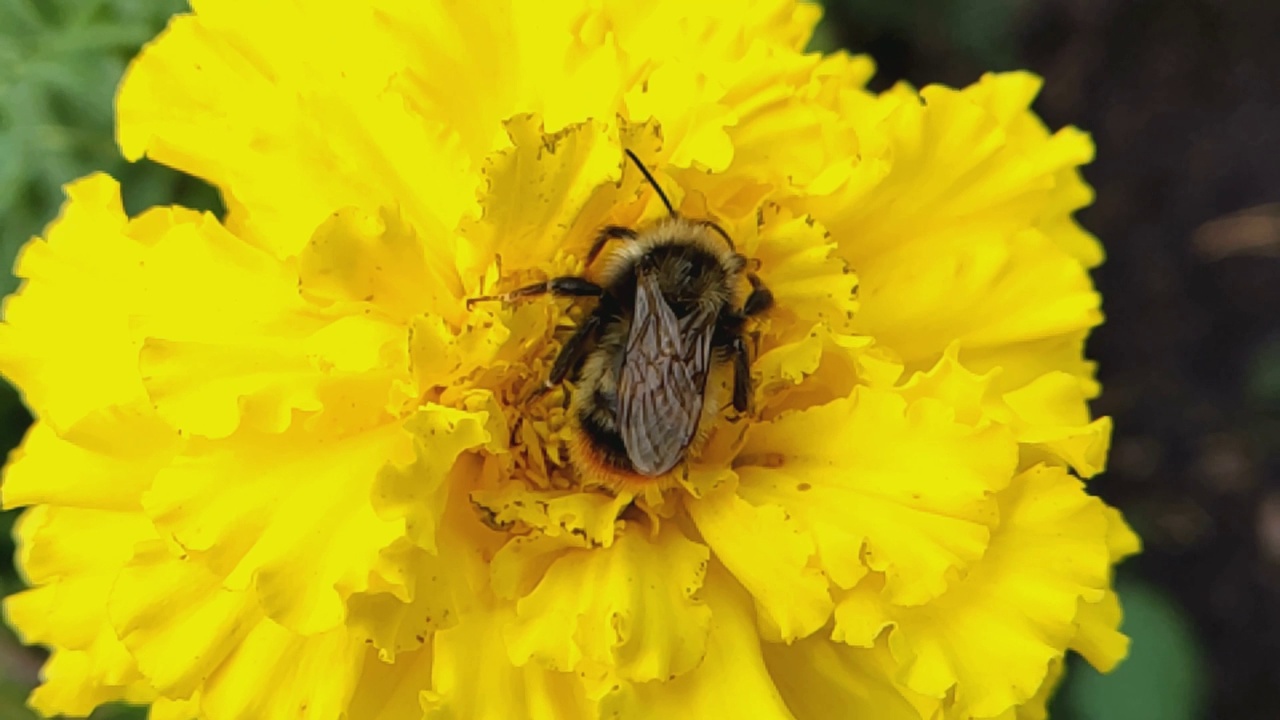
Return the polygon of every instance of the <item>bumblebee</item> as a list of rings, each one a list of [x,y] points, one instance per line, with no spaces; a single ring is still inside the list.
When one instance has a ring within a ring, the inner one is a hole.
[[[544,392],[568,380],[573,384],[568,415],[575,440],[569,448],[571,463],[588,478],[616,487],[654,482],[680,465],[723,408],[707,384],[712,371],[726,369],[732,372],[732,407],[739,412],[748,411],[752,392],[745,328],[748,318],[770,309],[774,298],[723,229],[713,221],[689,219],[678,214],[650,172],[630,150],[625,151],[665,205],[669,215],[641,232],[622,226],[605,226],[594,240],[584,263],[588,272],[607,245],[616,240],[622,245],[609,255],[596,283],[583,276],[561,276],[500,295],[473,298],[467,303],[492,300],[512,301],[546,294],[595,301],[595,306],[561,348],[543,385]]]

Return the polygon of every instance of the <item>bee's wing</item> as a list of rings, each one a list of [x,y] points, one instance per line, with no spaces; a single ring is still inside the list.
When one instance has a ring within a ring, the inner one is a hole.
[[[693,439],[702,413],[704,391],[710,360],[714,313],[705,310],[678,319],[661,294],[657,280],[648,272],[642,272],[638,279],[634,314],[618,386],[618,427],[629,457],[637,472],[650,476],[660,475],[674,467]]]

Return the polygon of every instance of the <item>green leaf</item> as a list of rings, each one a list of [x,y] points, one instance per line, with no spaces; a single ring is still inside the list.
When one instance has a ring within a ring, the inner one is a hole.
[[[1140,582],[1129,581],[1120,583],[1118,590],[1125,612],[1122,630],[1131,637],[1130,655],[1113,673],[1104,676],[1082,662],[1072,670],[1062,697],[1070,717],[1086,720],[1197,720],[1205,716],[1206,672],[1202,650],[1192,632],[1189,620],[1161,591]]]
[[[0,27],[10,28],[5,34],[15,36],[21,33],[30,33],[36,31],[44,25],[44,20],[41,16],[33,0],[1,0],[0,5]]]
[[[184,0],[0,0],[0,297],[13,291],[17,285],[9,270],[21,245],[38,233],[58,214],[64,184],[95,171],[104,171],[123,181],[131,211],[137,212],[152,204],[191,203],[199,209],[218,209],[217,195],[201,182],[149,163],[129,166],[115,148],[113,128],[113,98],[126,64],[143,43],[155,36],[173,13],[187,10]],[[136,182],[138,191],[128,190]]]
[[[1274,408],[1280,408],[1280,338],[1273,338],[1266,342],[1255,352],[1247,379],[1248,394],[1262,405]]]

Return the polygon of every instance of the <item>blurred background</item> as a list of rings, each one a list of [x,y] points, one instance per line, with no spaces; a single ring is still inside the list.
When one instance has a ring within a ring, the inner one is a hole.
[[[1036,108],[1052,127],[1074,124],[1094,133],[1099,158],[1084,171],[1099,199],[1079,217],[1106,245],[1109,258],[1096,275],[1109,320],[1090,340],[1105,390],[1095,409],[1117,421],[1110,470],[1090,487],[1122,510],[1146,541],[1145,553],[1123,566],[1119,585],[1134,646],[1130,660],[1106,678],[1077,662],[1053,706],[1055,720],[1273,720],[1280,717],[1280,41],[1280,4],[1272,0],[830,0],[814,47],[870,53],[878,62],[877,90],[899,81],[967,85],[987,70],[1029,68],[1047,79]],[[8,269],[19,246],[55,216],[64,182],[98,169],[122,179],[129,211],[170,202],[217,211],[217,197],[206,185],[152,164],[125,165],[112,142],[112,96],[126,61],[186,3],[181,0],[0,0],[0,296],[15,289]],[[31,719],[22,701],[37,677],[41,656],[0,628],[0,720]],[[0,455],[17,445],[30,418],[11,389],[0,384]],[[12,512],[0,515],[0,596],[22,588],[10,564]],[[141,718],[132,708],[102,708],[98,720]]]

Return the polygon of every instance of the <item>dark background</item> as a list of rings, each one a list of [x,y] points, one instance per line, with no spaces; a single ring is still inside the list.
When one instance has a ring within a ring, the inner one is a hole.
[[[1045,76],[1046,86],[1036,108],[1052,127],[1074,124],[1094,133],[1099,159],[1084,171],[1099,199],[1079,217],[1106,245],[1109,259],[1095,275],[1109,319],[1089,343],[1105,389],[1095,409],[1117,421],[1110,470],[1091,487],[1122,510],[1145,540],[1145,553],[1124,565],[1119,585],[1134,646],[1130,660],[1105,679],[1077,662],[1055,704],[1054,718],[1070,720],[1270,720],[1280,717],[1280,313],[1280,1],[1266,0],[831,0],[816,47],[845,46],[877,58],[877,89],[898,80],[965,85],[987,70],[1026,68]],[[17,246],[55,215],[62,183],[98,168],[124,179],[130,210],[165,201],[214,209],[217,201],[207,187],[150,164],[124,167],[111,144],[111,96],[124,63],[181,3],[174,0],[0,0],[0,265],[7,267]],[[30,717],[20,705],[40,662],[37,654],[18,645],[7,631],[0,635],[0,720]],[[0,453],[15,445],[29,419],[11,391],[0,387]],[[2,566],[0,594],[22,587],[10,566]],[[133,712],[109,707],[95,718],[135,717]],[[0,273],[0,294],[14,286]]]

